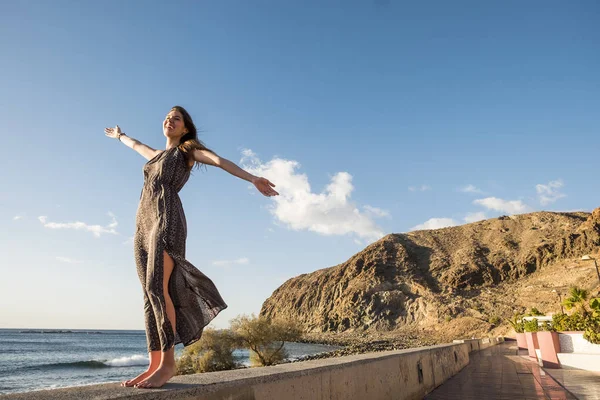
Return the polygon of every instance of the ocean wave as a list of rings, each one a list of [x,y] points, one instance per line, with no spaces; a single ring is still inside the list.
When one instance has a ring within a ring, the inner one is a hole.
[[[110,360],[92,360],[69,362],[36,365],[24,367],[21,369],[31,369],[35,370],[46,369],[54,370],[55,369],[95,369],[117,367],[141,366],[149,364],[149,358],[142,355],[133,355],[133,356],[117,358]]]
[[[145,331],[83,331],[61,330],[20,330],[19,333],[22,334],[78,334],[95,335],[99,334],[106,335],[145,335]]]
[[[25,367],[22,369],[59,369],[82,368],[89,368],[87,369],[96,368],[106,368],[110,367],[103,362],[95,360],[89,360],[87,361],[66,362],[62,363],[42,364]]]
[[[123,357],[111,360],[105,361],[105,364],[112,367],[137,366],[149,364],[149,359],[147,356],[139,355],[135,355],[128,357]]]
[[[96,385],[106,383],[119,383],[123,380],[116,380],[101,380],[90,382],[83,382],[67,384],[63,383],[57,384],[45,385],[37,387],[33,386],[23,386],[18,388],[10,387],[0,387],[0,394],[5,395],[3,394],[30,393],[37,393],[50,390],[59,389],[74,388],[79,387]],[[2,392],[3,389],[7,391]]]

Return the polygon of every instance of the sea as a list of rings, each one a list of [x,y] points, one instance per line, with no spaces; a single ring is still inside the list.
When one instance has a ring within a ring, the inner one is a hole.
[[[145,332],[141,330],[133,330],[17,329],[0,329],[0,394],[15,393],[112,382],[119,382],[135,377],[147,368],[149,361],[146,346]],[[286,343],[285,347],[289,354],[290,361],[305,356],[334,350],[338,347],[318,344]],[[244,349],[236,349],[233,355],[240,364],[249,366],[249,351]],[[179,344],[175,348],[176,358],[182,354],[183,345]]]

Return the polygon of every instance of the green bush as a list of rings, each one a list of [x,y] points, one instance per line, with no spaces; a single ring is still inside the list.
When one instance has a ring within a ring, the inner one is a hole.
[[[514,314],[512,318],[508,320],[507,320],[511,325],[517,334],[518,333],[523,333],[524,331],[524,323],[522,319],[522,315],[518,314]]]
[[[526,314],[526,316],[543,316],[546,315],[537,309],[538,308],[532,307],[529,312],[529,313]]]
[[[575,308],[577,313],[581,313],[585,318],[589,313],[586,306],[588,295],[588,291],[577,287],[570,287],[570,296],[563,301],[563,305],[569,310]]]
[[[595,317],[600,317],[600,298],[595,298],[591,299],[589,304]]]
[[[189,346],[185,347],[182,356],[176,361],[177,371],[178,375],[227,370],[234,369],[238,366],[234,359],[233,354],[236,343],[235,337],[230,330],[216,330],[208,328],[204,330],[202,337],[199,341]]]
[[[583,316],[579,313],[575,313],[571,315],[563,314],[557,314],[553,315],[553,325],[557,331],[583,331],[585,328],[585,320]]]
[[[501,318],[497,316],[491,316],[488,320],[489,323],[494,326],[498,326],[501,320]]]
[[[292,320],[281,319],[271,320],[264,317],[253,316],[239,316],[231,321],[231,328],[235,335],[237,343],[242,347],[250,349],[250,360],[253,365],[260,365],[264,366],[273,365],[284,360],[288,356],[284,348],[284,342],[295,341],[300,339],[302,335],[302,330],[299,324]]]
[[[556,330],[553,325],[549,322],[545,320],[539,328],[542,331],[556,331]]]
[[[592,343],[596,344],[600,344],[600,330],[597,324],[595,327],[591,327],[586,329],[583,336],[586,340]]]
[[[573,286],[570,290],[570,295],[563,303],[568,310],[576,309],[571,315],[563,314],[557,314],[553,316],[553,326],[558,331],[584,331],[583,337],[588,341],[595,344],[600,344],[600,298],[594,298],[587,302],[588,295],[587,291]]]
[[[524,328],[525,332],[538,332],[539,330],[538,320],[534,318],[533,320],[527,321],[524,322]]]
[[[586,326],[583,337],[590,342],[596,344],[600,344],[600,298],[594,298],[590,300],[589,304],[591,311],[588,317],[588,323]]]

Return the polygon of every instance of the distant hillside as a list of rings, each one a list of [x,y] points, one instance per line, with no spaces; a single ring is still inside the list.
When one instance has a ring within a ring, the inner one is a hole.
[[[578,261],[582,255],[600,250],[600,207],[592,213],[577,212],[571,213],[539,212],[487,220],[456,227],[388,235],[367,247],[342,264],[290,279],[277,289],[263,304],[261,315],[291,317],[302,322],[307,330],[314,332],[368,330],[388,331],[410,326],[440,329],[446,325],[453,334],[465,334],[476,328],[486,331],[493,327],[487,323],[490,316],[509,317],[514,310],[535,305],[552,309],[559,306],[551,287],[566,291],[571,284],[590,287],[598,283],[589,264]],[[526,286],[523,282],[535,282]]]

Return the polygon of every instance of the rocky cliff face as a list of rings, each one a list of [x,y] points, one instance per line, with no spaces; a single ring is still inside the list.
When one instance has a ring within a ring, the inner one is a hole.
[[[563,260],[576,259],[583,254],[600,250],[600,207],[590,214],[581,212],[569,213],[540,212],[492,219],[456,227],[389,235],[372,244],[342,264],[290,279],[275,291],[263,304],[261,315],[272,317],[291,317],[302,322],[307,330],[315,332],[361,330],[392,330],[411,325],[428,324],[445,318],[470,315],[463,300],[471,300],[484,289],[506,288],[506,296],[512,284]]]

